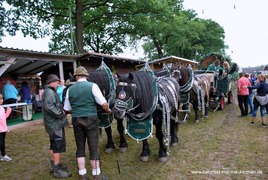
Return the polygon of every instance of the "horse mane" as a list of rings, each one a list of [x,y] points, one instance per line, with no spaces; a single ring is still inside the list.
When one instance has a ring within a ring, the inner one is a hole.
[[[154,97],[153,93],[152,80],[147,72],[143,71],[139,71],[130,73],[134,78],[133,79],[134,83],[136,83],[138,91],[137,93],[138,93],[140,105],[139,109],[143,112],[145,112],[145,113],[151,110],[151,108],[153,105],[153,99]]]
[[[105,97],[106,96],[108,95],[110,91],[110,87],[109,78],[107,74],[104,70],[100,70],[96,71],[88,71],[89,75],[87,79],[89,82],[93,82],[97,84]]]

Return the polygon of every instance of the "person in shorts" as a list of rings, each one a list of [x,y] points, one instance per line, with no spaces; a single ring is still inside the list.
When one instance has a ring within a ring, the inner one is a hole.
[[[65,132],[64,127],[68,124],[65,113],[63,110],[61,102],[56,90],[60,82],[60,80],[57,75],[52,74],[47,76],[47,85],[46,85],[42,96],[43,106],[43,114],[44,124],[46,131],[49,135],[50,143],[50,147],[51,167],[50,171],[55,178],[69,178],[72,174],[68,172],[67,167],[60,163],[61,157],[61,153],[66,152],[66,145]]]
[[[101,176],[100,162],[99,151],[98,147],[99,133],[99,120],[97,117],[97,104],[101,105],[101,106],[107,113],[111,113],[111,110],[105,98],[102,94],[97,84],[87,81],[88,73],[84,67],[80,66],[77,69],[74,75],[77,82],[71,86],[69,88],[67,91],[64,104],[64,111],[72,113],[72,120],[75,138],[77,149],[76,154],[78,167],[79,179],[82,180],[87,180],[90,178],[87,174],[85,154],[86,141],[88,144],[89,151],[91,156],[89,157],[92,170],[93,179],[100,179],[105,180],[110,179],[106,176]]]

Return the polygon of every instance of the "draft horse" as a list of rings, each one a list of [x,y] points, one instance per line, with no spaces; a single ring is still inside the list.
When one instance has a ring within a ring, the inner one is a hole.
[[[115,118],[121,119],[126,118],[126,132],[129,136],[138,141],[142,140],[143,144],[142,151],[140,155],[140,161],[148,161],[151,151],[147,139],[152,136],[152,129],[154,124],[156,131],[156,137],[159,143],[159,161],[163,162],[167,161],[167,155],[169,150],[169,146],[178,146],[178,138],[177,134],[179,126],[178,117],[178,109],[180,101],[180,87],[174,78],[168,77],[163,77],[157,78],[149,68],[147,64],[145,70],[132,72],[124,75],[119,75],[119,81],[116,88],[116,96],[113,111]]]
[[[202,113],[203,117],[207,117],[208,115],[209,100],[210,94],[211,84],[209,78],[206,76],[201,74],[199,75],[194,75],[194,74],[193,70],[189,67],[181,66],[179,66],[175,68],[171,68],[170,71],[171,76],[177,80],[181,88],[181,92],[182,100],[181,104],[183,104],[182,108],[183,110],[191,108],[189,106],[190,102],[193,106],[193,107],[195,114],[195,121],[199,123],[199,119],[198,110],[202,110]]]

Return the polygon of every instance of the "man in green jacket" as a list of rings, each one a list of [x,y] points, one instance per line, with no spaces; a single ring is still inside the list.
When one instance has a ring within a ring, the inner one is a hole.
[[[215,61],[208,66],[207,69],[208,70],[217,72],[221,69],[222,69],[220,65],[218,60]]]
[[[51,168],[50,172],[54,174],[52,175],[57,178],[66,178],[71,176],[72,174],[68,172],[67,167],[61,164],[60,161],[61,153],[66,152],[66,143],[64,127],[68,124],[65,113],[63,110],[58,94],[57,95],[56,90],[59,84],[59,79],[56,75],[52,74],[47,77],[47,84],[44,91],[42,96],[43,106],[43,113],[44,125],[46,130],[49,135],[50,141],[50,148],[51,164]]]

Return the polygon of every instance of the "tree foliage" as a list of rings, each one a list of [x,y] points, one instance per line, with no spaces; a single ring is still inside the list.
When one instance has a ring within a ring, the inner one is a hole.
[[[82,53],[86,51],[93,51],[108,54],[114,54],[121,53],[125,47],[131,46],[135,46],[137,42],[142,40],[145,54],[149,59],[154,59],[166,56],[173,55],[191,59],[196,58],[197,53],[202,54],[218,51],[224,52],[224,31],[222,27],[214,21],[196,18],[196,13],[192,10],[184,10],[182,4],[183,0],[148,0],[144,1],[130,0],[48,0],[41,1],[36,0],[4,0],[3,2],[11,5],[7,7],[1,6],[0,10],[1,14],[0,19],[0,25],[2,25],[0,31],[0,37],[3,36],[3,32],[6,31],[11,35],[15,36],[17,31],[21,31],[25,36],[29,35],[34,38],[40,38],[49,35],[52,37],[49,46],[50,52],[61,53]]]

